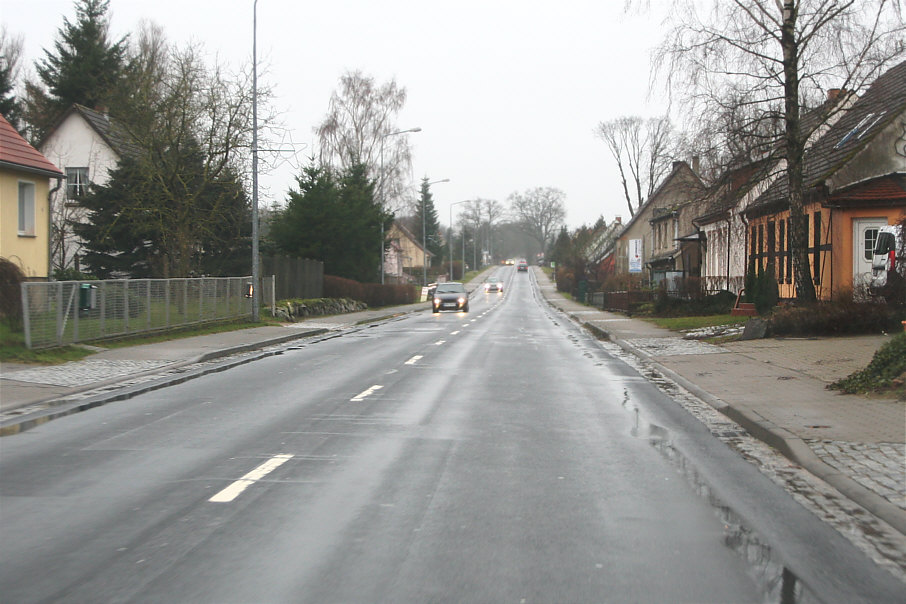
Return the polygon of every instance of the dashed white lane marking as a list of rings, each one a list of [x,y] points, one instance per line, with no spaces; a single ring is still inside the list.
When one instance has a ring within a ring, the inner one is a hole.
[[[450,335],[456,335],[461,332],[458,330],[451,332]]]
[[[415,355],[410,359],[405,362],[406,365],[412,365],[416,364],[419,360],[423,358],[423,356],[421,355]]]
[[[445,340],[440,340],[434,343],[436,344],[434,345],[438,346],[443,345],[445,342]]]
[[[350,398],[350,402],[360,402],[364,399],[383,387],[382,385],[374,385],[351,399]]]
[[[280,454],[273,457],[239,479],[209,499],[209,502],[222,503],[232,502],[245,490],[254,483],[260,480],[293,457],[293,454]]]

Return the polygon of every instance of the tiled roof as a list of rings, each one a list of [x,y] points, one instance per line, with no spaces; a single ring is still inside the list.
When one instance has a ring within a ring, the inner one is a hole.
[[[726,171],[713,187],[710,196],[712,200],[703,214],[695,219],[695,224],[709,224],[723,219],[751,189],[764,179],[769,177],[771,168],[776,163],[773,158],[748,163],[740,167]]]
[[[805,154],[803,171],[805,189],[822,186],[824,181],[844,166],[893,120],[906,111],[906,60],[887,71],[874,82],[865,93]],[[756,201],[751,208],[757,212],[788,203],[788,184],[785,176],[780,178],[763,194]]]
[[[836,191],[829,197],[828,202],[833,205],[857,204],[862,201],[868,201],[886,203],[902,204],[906,203],[906,173],[893,173],[842,188]]]
[[[51,131],[52,133],[71,113],[78,113],[104,140],[111,149],[120,157],[129,156],[133,157],[139,155],[142,149],[132,141],[125,128],[120,122],[106,113],[94,110],[79,104],[75,104],[61,116]]]
[[[28,143],[2,115],[0,115],[0,165],[19,169],[52,177],[59,177],[63,175],[59,169],[43,155]]]

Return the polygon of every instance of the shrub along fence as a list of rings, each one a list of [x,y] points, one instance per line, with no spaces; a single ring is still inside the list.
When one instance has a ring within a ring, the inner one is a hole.
[[[642,304],[654,302],[656,292],[649,290],[629,290],[627,291],[601,292],[589,293],[589,302],[591,305],[604,310],[615,310],[629,313]]]
[[[137,279],[82,281],[26,282],[21,284],[22,318],[26,345],[30,348],[42,348],[161,330],[207,322],[244,318],[250,315],[252,302],[248,292],[252,277],[213,277],[178,279]],[[262,299],[273,305],[273,279],[264,278],[262,282]]]
[[[410,284],[391,284],[363,283],[340,277],[324,275],[324,297],[331,298],[347,298],[364,302],[371,307],[379,307],[383,306],[414,303],[419,300],[421,288]]]

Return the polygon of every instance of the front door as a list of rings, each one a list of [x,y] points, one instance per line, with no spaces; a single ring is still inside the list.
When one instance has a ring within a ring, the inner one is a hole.
[[[858,296],[865,292],[871,276],[871,270],[873,251],[880,229],[888,224],[887,219],[868,218],[870,219],[855,219],[853,233],[853,282],[854,294]]]

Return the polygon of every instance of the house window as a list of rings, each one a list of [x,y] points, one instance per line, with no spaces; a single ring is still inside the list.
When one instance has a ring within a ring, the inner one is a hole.
[[[864,231],[863,252],[863,256],[866,261],[871,261],[873,257],[873,251],[876,245],[879,232],[879,228],[869,228]]]
[[[88,167],[69,167],[65,169],[67,182],[66,188],[68,200],[74,200],[86,194],[89,182],[88,177]]]
[[[35,236],[35,187],[34,183],[26,182],[18,182],[18,234],[24,236]]]

